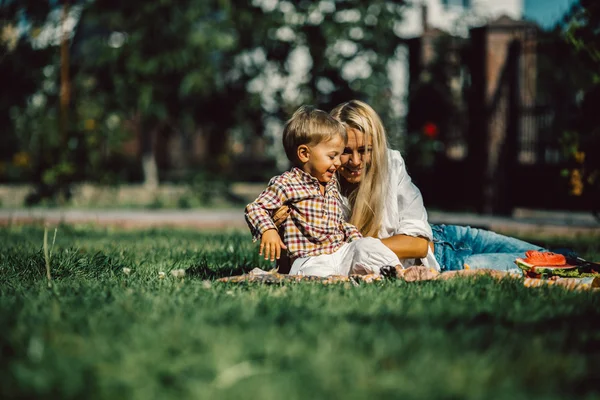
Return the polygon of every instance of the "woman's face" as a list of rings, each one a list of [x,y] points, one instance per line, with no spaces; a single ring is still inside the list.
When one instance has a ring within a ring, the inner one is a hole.
[[[340,175],[349,183],[354,184],[360,183],[367,166],[371,162],[372,140],[369,140],[369,143],[365,143],[365,135],[360,131],[353,128],[347,128],[348,141],[340,158],[341,162],[341,166],[339,170]]]

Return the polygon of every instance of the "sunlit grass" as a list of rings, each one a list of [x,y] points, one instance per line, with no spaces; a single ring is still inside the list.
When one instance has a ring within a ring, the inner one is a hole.
[[[544,398],[592,398],[600,396],[597,381],[600,377],[600,293],[568,291],[558,287],[524,288],[519,280],[495,281],[489,278],[419,283],[385,282],[355,287],[348,284],[324,286],[314,283],[263,286],[254,284],[231,285],[214,282],[215,277],[245,272],[256,266],[269,267],[259,256],[247,232],[207,233],[179,230],[126,231],[60,227],[52,249],[52,231],[48,231],[52,288],[47,287],[42,228],[16,227],[0,230],[0,351],[0,397],[107,398],[258,398],[262,399],[351,398]],[[597,242],[581,238],[561,244],[576,248],[588,258],[598,258]],[[185,268],[185,278],[174,278],[169,271]]]

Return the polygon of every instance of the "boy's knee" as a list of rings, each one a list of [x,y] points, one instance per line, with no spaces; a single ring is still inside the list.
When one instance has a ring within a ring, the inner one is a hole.
[[[355,251],[359,253],[362,253],[372,251],[377,245],[376,241],[380,241],[379,240],[371,237],[365,237],[361,238],[356,240],[357,241],[352,242],[355,247]]]
[[[369,259],[369,253],[372,252],[373,245],[372,241],[376,239],[365,237],[352,242],[352,244],[354,247],[354,263],[361,263]]]

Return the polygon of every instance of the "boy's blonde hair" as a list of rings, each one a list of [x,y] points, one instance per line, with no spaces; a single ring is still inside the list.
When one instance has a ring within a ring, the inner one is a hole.
[[[297,110],[287,122],[284,128],[282,141],[287,157],[293,164],[298,164],[297,149],[300,145],[313,145],[330,140],[340,134],[345,144],[347,141],[347,135],[346,130],[342,123],[334,118],[326,112],[318,109],[312,106],[304,105]]]
[[[331,111],[331,115],[342,123],[345,127],[357,130],[364,134],[365,146],[372,142],[372,149],[370,162],[366,165],[365,172],[357,189],[352,192],[349,197],[351,208],[351,217],[349,222],[357,227],[364,236],[377,237],[380,229],[387,192],[386,188],[388,176],[388,161],[386,133],[381,120],[377,113],[367,104],[358,100],[351,100],[336,107]]]

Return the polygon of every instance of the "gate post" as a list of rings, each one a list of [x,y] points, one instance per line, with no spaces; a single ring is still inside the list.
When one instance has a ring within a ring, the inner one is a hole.
[[[474,192],[480,193],[477,197],[479,211],[488,214],[511,214],[513,205],[513,194],[510,187],[511,176],[516,162],[521,122],[520,114],[522,95],[520,85],[523,70],[520,66],[522,45],[526,38],[526,34],[532,27],[531,23],[513,20],[508,17],[503,17],[483,27],[472,29],[471,34],[473,49],[471,64],[472,91],[470,100],[469,147],[469,159],[472,171],[477,171],[473,181]]]

